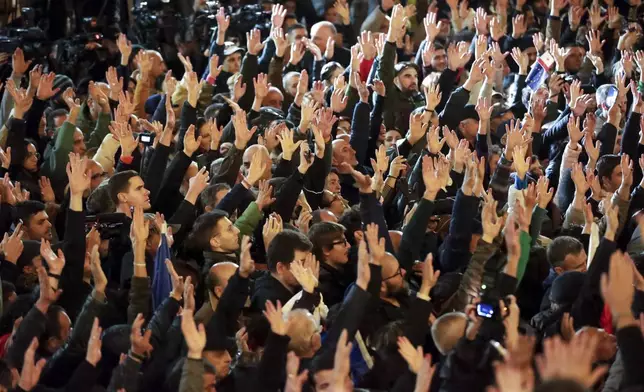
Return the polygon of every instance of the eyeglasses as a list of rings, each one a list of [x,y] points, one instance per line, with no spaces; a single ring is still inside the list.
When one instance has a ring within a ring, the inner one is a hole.
[[[331,244],[332,247],[336,245],[343,244],[341,245],[346,246],[348,242],[345,237],[344,239],[333,242]]]
[[[92,175],[91,178],[92,180],[96,180],[100,178],[102,178],[106,176],[106,173],[104,172],[100,173],[97,173]]]
[[[401,276],[402,278],[402,268],[399,266],[395,274],[387,278],[381,280],[383,281],[383,282],[394,278],[398,276]]]
[[[27,152],[26,157],[26,158],[30,158],[35,156],[38,159],[40,159],[40,153],[38,152]]]

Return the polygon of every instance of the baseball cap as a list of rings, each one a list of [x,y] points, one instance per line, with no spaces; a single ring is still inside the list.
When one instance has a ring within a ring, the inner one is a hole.
[[[478,113],[475,108],[475,105],[471,104],[468,104],[464,106],[462,114],[462,120],[471,119],[478,121],[480,120]]]
[[[224,56],[229,56],[235,53],[239,52],[243,53],[244,49],[238,46],[231,42],[226,42],[224,48]]]

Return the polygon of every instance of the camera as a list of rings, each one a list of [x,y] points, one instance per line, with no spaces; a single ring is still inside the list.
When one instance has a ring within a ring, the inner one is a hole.
[[[19,47],[23,49],[26,59],[46,59],[51,51],[52,45],[42,29],[35,27],[29,28],[11,28],[0,30],[0,53],[13,53]]]
[[[104,214],[99,214],[91,216],[87,216],[85,220],[85,232],[88,233],[95,226],[100,235],[101,239],[107,240],[120,237],[123,233],[124,224],[128,218],[123,213],[106,213]]]
[[[139,142],[144,144],[147,146],[149,146],[153,144],[155,138],[155,134],[149,132],[139,133]]]

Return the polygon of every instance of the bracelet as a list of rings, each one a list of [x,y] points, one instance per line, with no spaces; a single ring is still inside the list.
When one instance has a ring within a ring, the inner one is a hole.
[[[135,263],[137,262],[133,263],[135,267],[136,266],[143,267],[147,267],[147,264],[145,263]]]
[[[49,272],[46,274],[50,277],[60,280],[61,276],[60,274],[55,274],[51,272]]]
[[[135,353],[130,349],[128,352],[128,356],[129,356],[133,359],[139,362],[144,362],[146,358],[144,357],[146,356],[142,356]]]

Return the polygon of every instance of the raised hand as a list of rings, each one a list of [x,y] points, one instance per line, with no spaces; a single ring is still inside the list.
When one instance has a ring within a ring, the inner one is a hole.
[[[248,54],[257,56],[261,50],[262,52],[264,45],[261,40],[261,34],[258,29],[254,29],[246,33]]]
[[[132,156],[132,154],[138,145],[138,138],[134,140],[134,136],[131,128],[129,124],[119,123],[113,122],[109,127],[112,134],[119,140],[121,148],[121,156],[124,157]]]
[[[244,150],[246,146],[254,134],[258,127],[256,126],[249,130],[247,124],[246,111],[241,110],[233,115],[232,120],[235,131],[235,147],[239,150]]]
[[[460,42],[456,45],[450,44],[447,51],[448,64],[449,70],[456,71],[464,66],[468,63],[471,58],[472,54],[469,52],[469,48],[465,42]]]
[[[273,189],[272,184],[271,186],[267,180],[260,180],[258,189],[259,189],[256,200],[256,203],[260,211],[264,210],[264,209],[272,204],[277,198],[272,197]]]
[[[40,254],[48,267],[48,274],[53,277],[59,279],[65,265],[65,257],[61,249],[58,250],[57,254],[52,250],[51,245],[46,239],[42,239],[40,246]]]
[[[529,59],[527,54],[523,53],[519,48],[516,47],[512,49],[511,56],[519,68],[519,75],[527,75],[529,63]]]
[[[49,99],[55,95],[60,91],[60,88],[53,88],[54,79],[56,75],[52,72],[41,77],[36,94],[36,97],[40,100],[45,101]]]
[[[196,175],[189,179],[189,184],[188,191],[185,196],[185,200],[195,205],[198,197],[208,186],[210,181],[209,172],[207,167],[202,167]]]
[[[283,24],[287,11],[282,4],[273,4],[271,11],[271,23],[272,29],[277,28],[281,28]]]
[[[270,89],[271,85],[268,81],[267,75],[263,73],[259,73],[257,77],[253,79],[253,82],[255,90],[255,97],[261,102],[268,93],[269,89]]]
[[[138,244],[144,244],[147,240],[149,233],[149,229],[150,221],[145,219],[143,209],[140,207],[134,207],[134,210],[132,214],[132,222],[130,231],[130,235],[132,239],[132,241]]]
[[[407,363],[410,371],[415,374],[418,374],[421,368],[423,363],[424,355],[422,345],[414,348],[410,341],[404,336],[400,336],[397,341],[399,353]]]
[[[308,378],[308,369],[305,370],[298,374],[299,369],[300,365],[300,359],[294,352],[290,351],[287,356],[286,373],[287,375],[286,384],[284,388],[284,392],[301,392],[304,384]]]
[[[538,179],[537,184],[537,192],[538,206],[543,209],[546,209],[552,198],[554,194],[554,189],[549,187],[549,180],[544,175]]]
[[[36,349],[38,348],[38,339],[34,337],[24,355],[24,360],[22,369],[20,375],[20,379],[18,383],[19,388],[25,391],[31,391],[37,385],[46,362],[46,358],[41,358],[36,363],[35,358]]]
[[[117,41],[117,46],[121,55],[121,65],[125,66],[128,64],[130,56],[132,52],[132,44],[127,38],[126,34],[119,34]]]
[[[379,236],[378,225],[374,223],[371,223],[367,225],[364,236],[369,247],[370,258],[369,262],[376,265],[380,265],[381,261],[385,255],[385,238],[380,238]]]
[[[291,263],[291,271],[303,290],[309,293],[313,293],[318,284],[318,280],[315,275],[312,269],[308,268],[299,260],[296,260]],[[319,263],[313,255],[307,255],[307,259],[310,258],[309,264],[317,264],[319,270]]]
[[[152,329],[147,329],[143,334],[142,331],[143,325],[145,321],[143,314],[139,313],[136,317],[132,324],[130,336],[131,352],[140,357],[145,357],[150,354],[153,349],[150,340],[152,333]],[[188,345],[190,355],[190,343],[193,343],[186,337],[186,342]],[[204,344],[205,342],[205,330],[204,332]],[[182,321],[182,332],[183,330],[183,319]]]
[[[440,275],[440,270],[434,271],[433,264],[433,257],[432,253],[428,253],[423,263],[422,274],[422,279],[420,288],[418,294],[425,297],[425,298],[429,298],[430,291],[436,284]]]
[[[94,284],[94,290],[99,293],[104,293],[107,285],[107,279],[101,265],[100,256],[98,248],[98,245],[94,245],[91,250],[90,257],[90,268]]]
[[[22,230],[22,222],[15,227],[14,232],[10,235],[7,233],[5,233],[2,241],[0,244],[0,248],[4,256],[5,260],[15,265],[18,259],[24,250],[24,246],[22,240],[24,233]]]
[[[73,153],[69,153],[69,160],[66,169],[71,195],[82,195],[90,188],[91,182],[91,178],[88,174],[88,162],[87,158],[82,158],[77,154]]]
[[[293,130],[288,129],[288,127],[284,124],[277,136],[282,148],[282,159],[289,161],[291,160],[293,155],[298,149],[303,142],[303,139],[297,142],[293,142],[294,134]]]
[[[202,358],[202,354],[206,344],[206,333],[204,325],[200,323],[199,327],[196,326],[194,318],[193,309],[184,308],[182,313],[181,328],[186,344],[188,347],[188,352],[187,357],[191,359],[196,359],[198,360]]]
[[[284,319],[282,312],[282,305],[278,299],[276,307],[270,300],[266,300],[265,309],[263,313],[270,325],[272,332],[277,335],[284,336],[287,334],[288,327],[287,323]]]
[[[482,220],[483,234],[482,239],[491,244],[498,235],[505,221],[504,217],[499,217],[496,212],[498,203],[489,192],[487,199],[482,210]]]
[[[251,256],[250,251],[252,244],[249,236],[243,236],[240,249],[240,255],[239,276],[243,278],[249,278],[251,274],[255,271],[255,263]]]
[[[300,145],[300,160],[298,170],[303,176],[312,165],[314,160],[313,154],[310,151],[308,143],[304,143]]]
[[[282,28],[273,28],[271,32],[270,36],[274,43],[276,48],[276,56],[282,58],[286,52],[289,46],[289,42],[285,36]]]
[[[268,218],[265,223],[263,227],[262,233],[265,249],[266,251],[268,248],[270,243],[276,235],[283,231],[283,225],[282,220],[280,215],[273,213]]]
[[[24,53],[21,48],[17,48],[14,52],[12,56],[12,78],[18,79],[19,78],[26,73],[28,69],[32,62],[32,60],[26,61],[24,57]]]
[[[86,361],[92,365],[92,366],[96,367],[102,356],[101,352],[102,342],[101,338],[102,330],[100,326],[98,317],[95,317],[87,346]]]

